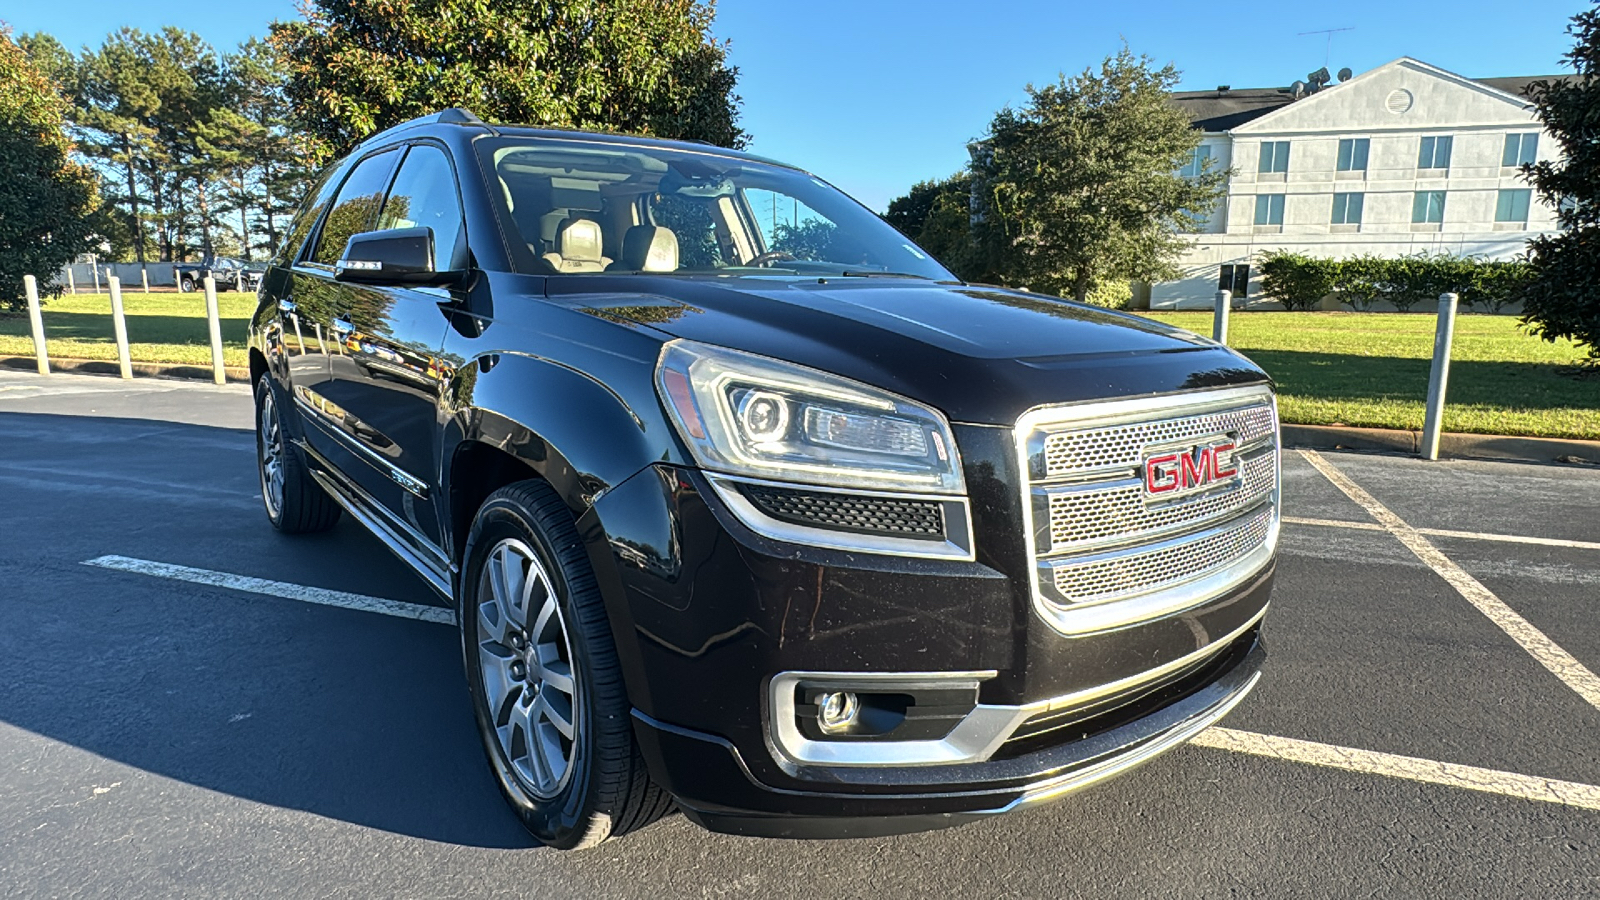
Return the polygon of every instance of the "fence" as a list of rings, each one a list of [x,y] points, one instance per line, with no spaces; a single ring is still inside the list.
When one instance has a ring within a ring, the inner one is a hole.
[[[73,263],[62,267],[52,279],[43,283],[42,288],[59,288],[65,293],[106,292],[109,277],[116,277],[130,290],[141,290],[145,287],[175,287],[177,283],[172,262],[131,263],[97,263]]]

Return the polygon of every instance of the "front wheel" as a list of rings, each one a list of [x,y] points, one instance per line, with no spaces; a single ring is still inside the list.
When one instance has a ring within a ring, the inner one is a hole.
[[[603,602],[569,510],[552,488],[540,481],[525,481],[495,491],[479,510],[469,534],[458,605],[468,682],[481,738],[502,793],[529,831],[547,845],[563,850],[589,847],[651,823],[669,810],[671,798],[651,781],[633,737],[631,711]]]
[[[195,283],[191,278],[185,277],[181,279],[180,278],[179,287],[180,292],[187,293],[194,292],[195,288]]]

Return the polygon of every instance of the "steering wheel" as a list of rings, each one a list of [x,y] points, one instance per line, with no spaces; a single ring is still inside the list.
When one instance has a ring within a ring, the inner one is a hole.
[[[767,267],[774,262],[795,260],[797,257],[790,253],[779,250],[764,252],[753,258],[745,265],[749,267]]]

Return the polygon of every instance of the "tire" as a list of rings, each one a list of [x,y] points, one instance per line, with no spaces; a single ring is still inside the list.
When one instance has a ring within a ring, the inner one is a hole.
[[[179,282],[179,290],[183,293],[190,293],[195,291],[195,285],[194,280],[188,277],[182,277]]]
[[[466,566],[457,592],[468,687],[485,752],[503,795],[528,830],[544,844],[563,850],[586,848],[650,824],[671,809],[672,798],[651,781],[633,736],[631,710],[603,601],[570,512],[552,488],[538,480],[510,484],[491,495],[475,515],[465,550]],[[563,718],[571,736],[561,732]]]
[[[279,399],[269,376],[264,375],[258,380],[255,391],[256,411],[256,442],[259,479],[263,501],[269,520],[278,531],[291,534],[319,532],[331,528],[339,519],[342,509],[311,476],[297,448],[286,439]]]

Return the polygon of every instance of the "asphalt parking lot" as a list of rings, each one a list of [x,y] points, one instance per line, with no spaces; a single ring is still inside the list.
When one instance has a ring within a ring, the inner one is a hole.
[[[473,732],[455,635],[428,589],[348,518],[327,536],[288,539],[270,530],[256,496],[249,392],[245,388],[0,372],[0,896],[459,896],[1054,897],[1247,896],[1600,897],[1600,564],[1600,469],[1287,453],[1284,552],[1267,634],[1271,656],[1262,686],[1217,729],[1125,778],[1062,802],[963,828],[887,839],[806,843],[712,836],[677,816],[594,851],[564,855],[534,847],[496,793]]]

